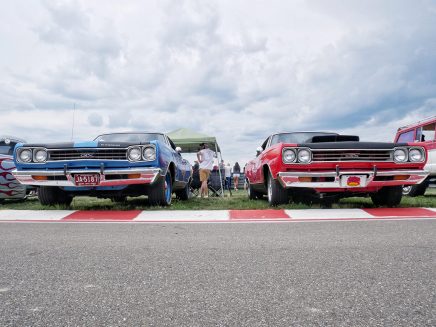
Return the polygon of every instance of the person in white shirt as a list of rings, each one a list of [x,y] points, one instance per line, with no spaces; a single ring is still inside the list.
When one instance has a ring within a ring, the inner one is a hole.
[[[200,193],[201,197],[208,197],[208,188],[207,184],[210,173],[213,168],[215,153],[214,151],[210,150],[207,143],[200,143],[201,150],[197,153],[197,157],[200,164],[200,169],[199,173],[201,182]]]
[[[225,177],[227,185],[230,190],[231,186],[231,168],[230,163],[227,163],[227,166],[226,164],[224,168],[225,170]]]

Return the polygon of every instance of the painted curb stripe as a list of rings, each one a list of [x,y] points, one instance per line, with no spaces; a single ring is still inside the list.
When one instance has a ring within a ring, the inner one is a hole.
[[[246,219],[254,220],[259,219],[290,219],[289,215],[286,214],[285,210],[268,209],[266,210],[231,210],[229,211],[229,215],[231,220]]]
[[[132,210],[128,211],[78,211],[71,214],[63,218],[62,221],[110,221],[114,220],[119,221],[130,221],[137,217],[141,212],[140,210]]]
[[[151,221],[155,222],[164,221],[170,221],[174,222],[179,221],[193,221],[191,222],[200,221],[225,221],[229,220],[229,214],[227,210],[210,210],[188,211],[181,210],[177,211],[142,211],[133,221]]]
[[[376,208],[372,209],[370,208],[368,209],[362,209],[366,212],[375,217],[436,217],[436,212],[422,208]]]
[[[436,219],[436,208],[377,208],[373,209],[316,209],[294,210],[277,210],[273,209],[263,210],[209,210],[187,211],[182,210],[174,211],[170,210],[164,211],[142,211],[138,210],[124,211],[115,211],[107,210],[103,211],[41,210],[0,210],[0,222],[14,221],[61,222],[162,222],[188,222],[192,223],[199,222],[251,222],[296,221],[361,220],[404,219],[419,219],[423,218],[432,219]]]
[[[73,210],[49,210],[45,211],[41,210],[0,210],[0,221],[35,221],[33,220],[42,221],[55,221],[63,219],[66,216],[77,212]]]
[[[360,209],[308,209],[310,210],[304,209],[300,209],[298,210],[286,210],[286,213],[293,219],[351,219],[367,219],[372,218],[374,216]]]

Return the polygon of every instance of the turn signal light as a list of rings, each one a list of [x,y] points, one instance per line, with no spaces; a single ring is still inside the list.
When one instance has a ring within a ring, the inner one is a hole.
[[[141,176],[141,174],[128,174],[128,179],[139,179]]]
[[[394,176],[394,180],[405,180],[409,179],[410,175],[396,175],[398,176]]]
[[[35,180],[40,181],[46,180],[48,179],[47,176],[33,176],[32,174],[32,178]]]
[[[300,177],[298,178],[299,182],[312,182],[312,177]]]

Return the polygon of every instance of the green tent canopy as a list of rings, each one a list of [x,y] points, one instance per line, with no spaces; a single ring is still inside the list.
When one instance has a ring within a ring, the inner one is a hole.
[[[210,149],[217,152],[221,152],[215,137],[210,136],[200,133],[191,130],[186,128],[181,128],[168,133],[167,132],[167,136],[173,141],[176,146],[181,147],[183,153],[197,153],[199,149],[199,143],[208,143]]]

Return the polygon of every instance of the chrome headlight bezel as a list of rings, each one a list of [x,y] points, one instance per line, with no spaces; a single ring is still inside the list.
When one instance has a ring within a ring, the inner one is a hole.
[[[411,147],[413,148],[409,148],[409,150],[408,157],[410,162],[415,162],[413,163],[419,162],[421,162],[425,161],[425,152],[423,148],[417,147]],[[412,152],[417,152],[420,154],[420,158],[416,160],[413,159],[413,155]]]
[[[156,159],[156,149],[154,146],[148,145],[144,147],[142,153],[142,159],[145,161],[155,161]]]
[[[19,148],[17,151],[17,161],[21,163],[32,163],[33,156],[33,152],[31,148]],[[28,160],[23,159],[22,154],[24,153],[29,153],[28,158]]]
[[[408,149],[406,148],[395,148],[393,152],[393,158],[394,162],[399,163],[407,163],[408,161]],[[396,154],[396,152],[401,152],[399,151],[403,152],[404,156],[404,160],[398,160]]]
[[[304,164],[308,164],[312,162],[312,151],[308,148],[300,148],[298,151],[297,156],[298,162]],[[305,156],[305,157],[302,156],[306,155]],[[303,159],[304,158],[306,159]]]
[[[34,148],[33,150],[33,154],[32,158],[34,163],[43,163],[47,162],[48,154],[47,150],[44,148]],[[40,153],[41,152],[45,154],[45,155],[43,159],[38,159],[38,153]]]
[[[284,148],[282,151],[282,161],[286,164],[291,163],[295,163],[297,159],[297,156],[296,149],[290,148]],[[286,157],[286,153],[292,153],[293,155],[293,159],[291,160],[287,160]]]
[[[127,159],[131,162],[136,162],[141,161],[142,157],[142,150],[140,146],[132,146],[127,149]],[[136,151],[136,155],[137,154],[135,158],[134,157],[133,159],[131,155],[133,151]]]

